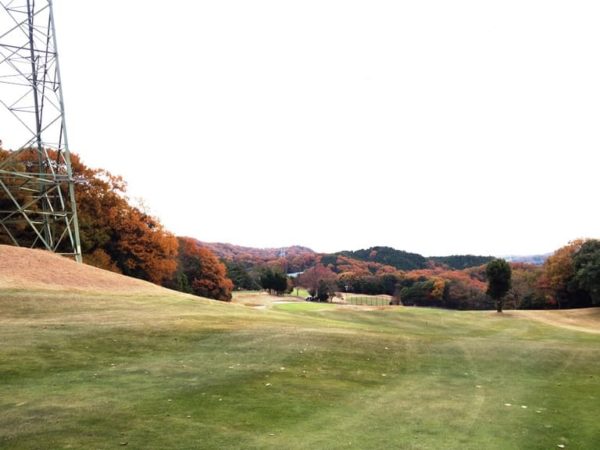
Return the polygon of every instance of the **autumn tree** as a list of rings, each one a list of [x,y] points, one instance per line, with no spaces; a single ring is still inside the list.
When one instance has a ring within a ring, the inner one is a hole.
[[[433,277],[429,278],[421,277],[411,279],[410,274],[407,280],[403,280],[402,284],[398,285],[396,296],[402,299],[402,303],[408,305],[431,306],[444,306],[443,302],[446,285],[446,281],[439,277]]]
[[[296,284],[305,288],[309,291],[310,295],[314,297],[318,297],[331,296],[335,292],[337,277],[335,273],[330,269],[321,264],[317,264],[313,268],[308,269],[298,276]]]
[[[126,194],[126,184],[122,178],[102,169],[92,169],[83,164],[78,155],[71,153],[71,160],[77,200],[80,236],[84,262],[98,267],[160,284],[170,279],[176,269],[177,241],[175,236],[166,230],[158,220],[141,209],[131,204]],[[22,232],[24,236],[18,236],[19,240],[27,241],[28,228],[16,229],[17,233]],[[47,150],[51,160],[57,160],[57,151]],[[0,161],[11,153],[0,149]],[[24,151],[18,157],[24,159],[33,157]],[[31,195],[26,190],[22,195]]]
[[[165,229],[158,219],[131,204],[126,194],[126,184],[122,178],[102,169],[91,169],[84,165],[77,155],[72,155],[72,164],[74,176],[77,180],[76,191],[82,248],[85,262],[159,284],[167,282],[175,272],[177,265],[176,261],[178,244],[176,237]]]
[[[11,194],[16,201],[22,205],[29,205],[27,210],[34,211],[39,210],[38,202],[35,201],[35,190],[23,188],[24,180],[14,176],[3,175],[3,183],[7,186],[11,188]],[[26,164],[27,159],[32,159],[37,160],[37,150],[31,149],[24,149],[21,154],[15,156],[11,151],[0,148],[0,163],[11,157],[16,158],[13,162],[15,171],[24,172],[39,170],[35,166]],[[17,240],[25,245],[30,245],[35,241],[37,237],[25,220],[14,220],[2,225],[9,228],[11,233]],[[3,189],[0,189],[0,217],[5,218],[11,211],[15,211],[15,205],[12,199],[8,197]],[[0,227],[0,244],[14,245],[12,239]]]
[[[596,305],[600,305],[600,240],[587,240],[573,256],[573,261],[574,275],[573,280],[579,289],[586,292],[589,296],[591,304]]]
[[[505,304],[507,307],[525,309],[537,309],[546,307],[546,300],[543,292],[539,287],[539,281],[542,271],[542,267],[527,263],[511,263],[511,288],[506,297]]]
[[[483,289],[473,283],[460,278],[452,278],[446,282],[446,287],[444,295],[444,307],[455,309],[468,310],[482,310],[489,309],[494,306],[490,301],[489,297],[485,294],[485,288]]]
[[[148,280],[154,283],[161,284],[169,279],[175,271],[177,266],[176,259],[178,244],[174,235],[165,230],[161,223],[156,219],[132,207],[120,211],[114,224],[114,233],[118,238],[107,246],[108,251],[117,265],[124,274],[139,278]]]
[[[566,306],[576,306],[581,293],[576,292],[576,287],[573,283],[573,279],[575,275],[575,269],[573,263],[574,256],[581,248],[585,241],[581,239],[569,242],[567,245],[555,251],[544,263],[538,283],[539,287],[544,291],[550,304],[554,304],[559,307]]]
[[[233,284],[231,280],[226,277],[226,267],[209,249],[202,247],[193,239],[180,236],[179,240],[178,262],[176,274],[169,284],[172,288],[204,297],[219,300],[230,301],[232,297],[231,292],[233,288]]]
[[[498,313],[502,312],[504,298],[511,287],[511,267],[504,259],[494,259],[486,265],[486,275],[488,279],[488,284],[487,293],[496,303],[496,308]]]

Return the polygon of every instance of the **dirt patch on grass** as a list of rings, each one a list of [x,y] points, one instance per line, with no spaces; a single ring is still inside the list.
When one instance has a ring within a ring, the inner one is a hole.
[[[590,333],[600,334],[600,308],[584,308],[580,309],[560,310],[545,311],[547,310],[525,311],[511,311],[510,314],[512,315],[524,317],[551,325],[568,329]]]
[[[232,303],[255,308],[262,307],[267,308],[271,308],[273,305],[281,303],[293,303],[303,301],[300,298],[288,295],[280,296],[271,295],[263,291],[238,291],[233,293]]]
[[[14,289],[76,291],[111,293],[159,293],[165,289],[151,283],[107,271],[83,264],[79,264],[68,258],[47,251],[10,246],[0,245],[0,289]]]

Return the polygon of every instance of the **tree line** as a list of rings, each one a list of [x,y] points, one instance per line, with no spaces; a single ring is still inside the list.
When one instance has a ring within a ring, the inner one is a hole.
[[[559,249],[540,266],[526,263],[508,263],[503,260],[493,259],[485,264],[456,271],[442,266],[415,270],[401,271],[388,266],[353,260],[345,256],[328,255],[318,260],[318,264],[301,275],[296,283],[319,295],[339,291],[374,295],[385,294],[392,296],[395,304],[477,310],[482,309],[542,309],[587,307],[600,305],[600,241],[595,239],[575,240]]]
[[[224,244],[215,244],[214,251],[225,252],[222,259],[195,239],[176,236],[167,229],[141,205],[133,205],[127,195],[127,184],[122,178],[102,169],[93,169],[86,166],[76,154],[72,154],[72,165],[77,199],[82,249],[85,262],[98,267],[142,279],[174,289],[220,300],[230,301],[233,289],[264,289],[276,294],[288,292],[295,286],[305,287],[314,298],[327,299],[339,291],[377,295],[386,293],[406,305],[435,306],[458,309],[490,309],[497,306],[488,291],[489,274],[485,271],[490,258],[465,255],[426,259],[420,255],[383,247],[321,255],[302,247],[290,247],[286,255],[278,254],[277,249],[257,250]],[[503,298],[503,305],[508,308],[570,308],[600,305],[600,240],[589,239],[574,241],[559,249],[540,266],[523,263],[511,263],[511,284]],[[304,271],[295,279],[287,277],[289,271]],[[0,148],[0,161],[11,153]],[[25,151],[21,156],[24,171],[28,155]],[[27,227],[15,230],[26,238]],[[32,193],[24,191],[16,195],[28,196]],[[8,243],[0,234],[0,243]],[[478,263],[482,265],[463,268]]]
[[[200,247],[193,239],[177,237],[165,228],[158,219],[147,213],[142,205],[134,206],[127,196],[127,184],[122,178],[102,169],[93,169],[85,165],[77,154],[72,154],[71,158],[77,202],[80,234],[83,257],[85,263],[115,272],[149,281],[157,284],[210,298],[227,301],[231,299],[232,283],[226,276],[226,267],[210,250]],[[28,228],[22,227],[15,230],[18,239],[22,238],[27,241]],[[24,152],[20,155],[22,165],[21,170],[26,171],[28,154]],[[0,149],[0,160],[7,158],[11,153],[7,150]],[[49,150],[51,159],[57,152]],[[0,235],[0,243],[12,244],[3,240]],[[25,191],[17,195],[32,195]]]

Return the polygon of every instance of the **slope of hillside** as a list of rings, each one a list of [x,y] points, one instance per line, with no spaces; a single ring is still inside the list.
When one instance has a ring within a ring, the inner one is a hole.
[[[314,265],[316,260],[317,254],[312,250],[308,248],[300,246],[295,246],[276,248],[255,248],[223,243],[209,243],[196,240],[199,245],[207,248],[217,255],[219,258],[227,263],[232,261],[238,263],[247,268],[274,263],[288,271],[288,273],[300,272]]]
[[[270,260],[285,257],[293,257],[305,255],[316,255],[314,251],[308,248],[300,246],[293,246],[277,248],[258,248],[248,247],[225,243],[212,243],[197,241],[200,245],[210,249],[220,258],[231,259],[237,259],[246,257],[250,257],[262,260]]]
[[[0,245],[0,289],[58,290],[111,293],[157,293],[167,290],[148,282],[107,271],[83,264],[79,264],[70,259],[42,250]]]

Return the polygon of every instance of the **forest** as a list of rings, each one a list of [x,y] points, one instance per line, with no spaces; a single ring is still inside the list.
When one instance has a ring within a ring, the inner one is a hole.
[[[300,245],[284,248],[261,249],[218,243],[205,243],[191,237],[176,236],[167,229],[141,205],[136,205],[128,198],[126,180],[103,169],[94,169],[85,165],[77,154],[72,154],[72,164],[75,180],[82,249],[85,263],[122,274],[142,279],[173,289],[223,301],[231,300],[233,290],[251,290],[264,289],[277,294],[291,292],[294,287],[303,287],[316,297],[327,300],[339,292],[392,295],[396,304],[463,309],[493,309],[493,302],[486,293],[485,265],[492,260],[492,256],[460,255],[430,257],[382,246],[322,255]],[[510,263],[512,271],[511,287],[505,299],[506,308],[534,309],[541,308],[575,308],[600,304],[600,241],[593,239],[577,239],[557,250],[540,265],[517,262]],[[9,151],[0,149],[0,160],[9,156]],[[17,233],[28,233],[24,228]]]
[[[134,205],[127,195],[127,184],[122,177],[114,175],[103,169],[94,169],[86,166],[76,154],[71,154],[71,160],[77,201],[80,235],[84,262],[97,267],[152,282],[156,284],[210,298],[227,301],[231,299],[232,283],[227,277],[225,265],[209,250],[198,245],[195,240],[176,236],[165,228],[158,218],[154,217],[146,211],[143,205]],[[30,231],[25,227],[12,231],[20,237]],[[0,161],[10,155],[9,151],[0,149]],[[20,156],[24,162],[33,156],[24,151]],[[5,234],[0,234],[0,244],[11,244],[9,240],[1,241]],[[5,200],[0,197],[0,208]],[[31,195],[25,191],[21,195]]]

